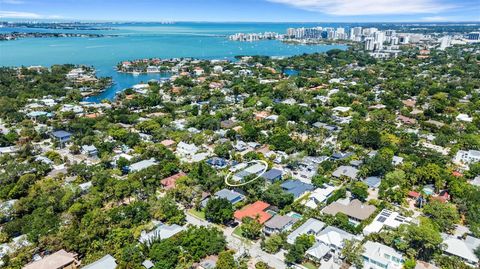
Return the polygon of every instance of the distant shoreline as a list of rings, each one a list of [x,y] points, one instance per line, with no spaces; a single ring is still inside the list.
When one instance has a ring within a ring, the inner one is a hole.
[[[42,33],[36,32],[32,33],[10,32],[12,33],[0,34],[0,41],[11,41],[26,38],[59,38],[70,37],[91,38],[115,37],[117,36],[115,35],[94,34],[86,33]]]

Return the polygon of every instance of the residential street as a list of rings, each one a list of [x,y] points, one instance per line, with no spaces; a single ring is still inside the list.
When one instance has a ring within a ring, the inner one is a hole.
[[[265,252],[261,249],[260,244],[260,240],[253,244],[247,240],[242,240],[236,237],[232,234],[234,229],[228,227],[222,229],[226,239],[228,247],[235,250],[239,256],[246,252],[253,258],[255,262],[262,261],[275,268],[276,269],[285,269],[287,268],[284,262],[283,254],[284,252],[282,251],[274,255]],[[207,221],[202,220],[193,216],[187,212],[186,217],[187,223],[192,224],[198,226],[217,226]]]

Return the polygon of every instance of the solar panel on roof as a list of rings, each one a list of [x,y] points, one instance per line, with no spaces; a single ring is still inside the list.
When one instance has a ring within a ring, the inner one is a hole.
[[[388,219],[382,216],[380,217],[379,217],[377,221],[381,222],[382,224],[386,219]]]

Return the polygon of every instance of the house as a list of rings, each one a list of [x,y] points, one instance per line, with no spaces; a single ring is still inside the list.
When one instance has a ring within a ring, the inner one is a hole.
[[[443,239],[443,244],[447,247],[443,250],[445,255],[454,256],[458,257],[466,263],[474,267],[479,265],[479,258],[475,255],[474,251],[480,246],[480,239],[468,235],[465,239],[460,239],[456,237],[445,234],[441,234]]]
[[[327,245],[322,242],[314,242],[316,243],[305,252],[305,256],[309,259],[316,262],[317,263],[321,263],[321,259],[328,253],[331,251],[331,248]]]
[[[334,153],[333,153],[331,157],[333,161],[334,160],[343,160],[353,155],[353,153],[349,152],[336,152]]]
[[[165,190],[169,190],[175,188],[176,185],[175,184],[176,182],[179,178],[187,176],[184,172],[180,172],[178,173],[173,175],[169,177],[165,178],[161,180],[161,184],[162,184]]]
[[[98,151],[96,147],[92,145],[83,145],[81,148],[82,153],[90,157],[96,157],[98,153]]]
[[[343,247],[344,241],[347,240],[351,240],[355,238],[355,235],[354,235],[343,230],[335,227],[333,226],[328,226],[317,234],[315,237],[317,242],[320,242],[324,244],[329,247],[332,251],[335,251],[340,252]]]
[[[132,164],[128,167],[128,171],[131,172],[137,172],[155,165],[158,164],[156,160],[153,158],[151,158],[151,159],[139,161],[139,162]]]
[[[352,166],[339,166],[332,174],[332,176],[337,177],[335,178],[347,177],[351,179],[356,179],[359,170],[355,168]]]
[[[315,209],[322,203],[326,202],[326,201],[332,194],[335,190],[336,188],[333,186],[326,184],[321,188],[318,188],[311,192],[308,198],[305,203],[306,206]]]
[[[397,165],[401,165],[402,164],[404,159],[401,157],[397,156],[393,156],[392,161],[392,165],[397,166]]]
[[[166,239],[171,237],[179,233],[184,230],[185,230],[185,228],[176,224],[169,225],[161,223],[162,222],[156,222],[157,225],[155,229],[147,233],[146,231],[142,231],[139,240],[140,243],[146,243],[148,244],[153,240],[157,238]]]
[[[252,165],[237,173],[232,176],[232,179],[236,181],[243,181],[243,178],[247,177],[251,175],[258,175],[265,171],[267,168],[264,164],[258,163],[256,163]]]
[[[217,157],[214,157],[207,160],[206,163],[217,169],[221,169],[225,168],[228,164],[228,161],[226,159]]]
[[[60,147],[63,147],[65,144],[66,143],[70,141],[72,134],[68,132],[61,130],[57,131],[55,131],[51,133],[52,140],[53,139],[55,139],[60,145]]]
[[[290,230],[290,229],[298,220],[299,219],[290,216],[284,215],[279,215],[277,214],[265,223],[264,230],[265,234],[269,235],[274,233],[278,233]]]
[[[397,120],[401,121],[404,124],[411,125],[416,124],[416,119],[411,118],[401,115],[400,114],[397,118]]]
[[[287,243],[292,244],[294,244],[295,241],[298,236],[307,234],[308,235],[315,235],[321,231],[325,225],[325,223],[313,218],[309,218],[307,221],[300,226],[287,236]]]
[[[150,260],[146,260],[142,262],[142,266],[146,269],[150,269],[154,267],[154,265],[152,261]]]
[[[199,150],[197,146],[194,145],[196,144],[192,144],[184,143],[182,140],[177,146],[176,151],[180,156],[185,157],[190,157],[196,154],[198,151]]]
[[[335,215],[338,213],[342,213],[348,216],[351,223],[353,224],[357,224],[362,221],[367,219],[376,211],[376,207],[372,205],[363,204],[360,200],[354,199],[348,204],[344,204],[337,201],[323,208],[321,212],[325,214],[331,215]]]
[[[260,176],[271,183],[273,183],[277,181],[282,179],[283,171],[278,169],[271,169]]]
[[[363,180],[363,181],[369,188],[376,189],[380,186],[381,182],[381,178],[373,176],[372,177],[368,177]]]
[[[271,205],[267,203],[262,201],[256,201],[255,203],[247,205],[241,209],[234,212],[234,218],[240,221],[244,218],[247,217],[254,219],[258,219],[259,223],[263,224],[264,223],[272,217],[269,213],[265,212],[270,206]]]
[[[471,122],[470,123],[473,121],[473,117],[470,117],[466,114],[459,114],[456,118],[457,121]]]
[[[372,233],[377,233],[381,231],[385,227],[392,229],[398,228],[402,224],[407,224],[413,221],[410,217],[405,217],[396,212],[385,209],[383,209],[375,218],[372,222],[363,229],[363,234],[368,235]]]
[[[115,258],[108,254],[106,255],[100,259],[90,264],[83,267],[83,269],[114,269],[118,266],[117,265]]]
[[[232,120],[224,120],[220,122],[220,124],[221,128],[226,129],[230,129],[236,126],[236,122]]]
[[[173,147],[176,143],[175,141],[170,139],[167,139],[162,141],[159,143],[168,148],[169,148]]]
[[[47,256],[46,256],[23,267],[23,269],[76,269],[80,267],[80,263],[77,259],[77,254],[68,252],[62,249],[52,254]]]
[[[215,193],[215,197],[219,198],[223,198],[227,199],[230,203],[235,204],[245,199],[245,197],[244,195],[233,190],[223,189]]]
[[[294,194],[293,195],[295,199],[296,199],[302,196],[306,193],[314,189],[314,186],[310,184],[305,183],[298,180],[287,180],[281,184],[282,189],[288,193]]]
[[[473,163],[480,162],[480,151],[476,150],[468,150],[470,151],[459,150],[455,156],[453,161],[458,164],[469,164]]]
[[[375,269],[401,269],[403,266],[403,258],[401,253],[390,247],[377,242],[367,241],[364,245],[364,251],[362,255],[364,264],[364,268]]]

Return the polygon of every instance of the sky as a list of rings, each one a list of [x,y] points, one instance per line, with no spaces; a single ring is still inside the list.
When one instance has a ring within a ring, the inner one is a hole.
[[[42,20],[40,19],[56,20],[124,21],[172,21],[253,22],[443,22],[480,21],[480,0],[0,0],[0,19]]]

